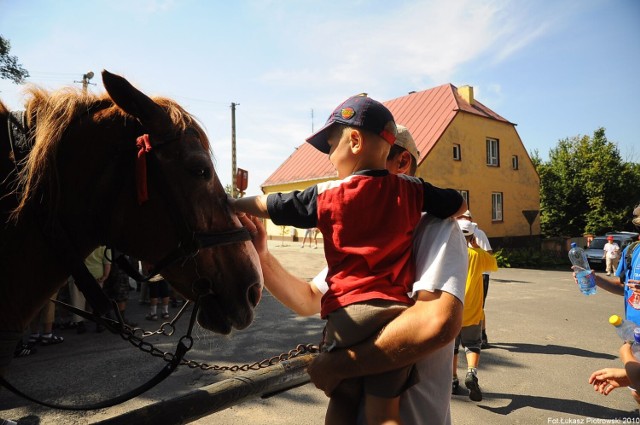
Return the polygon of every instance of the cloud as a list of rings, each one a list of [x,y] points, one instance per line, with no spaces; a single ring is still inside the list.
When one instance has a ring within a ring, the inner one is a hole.
[[[297,36],[291,43],[292,55],[302,62],[286,68],[273,68],[263,74],[262,80],[281,85],[307,87],[317,81],[323,81],[324,85],[351,86],[356,79],[361,86],[384,86],[390,81],[403,80],[430,85],[448,82],[463,65],[482,57],[493,58],[494,64],[504,60],[544,35],[549,28],[548,24],[528,21],[525,13],[517,13],[518,6],[506,1],[479,2],[471,0],[460,0],[453,2],[417,2],[400,3],[397,8],[387,13],[377,13],[355,17],[348,12],[323,24],[296,29]]]

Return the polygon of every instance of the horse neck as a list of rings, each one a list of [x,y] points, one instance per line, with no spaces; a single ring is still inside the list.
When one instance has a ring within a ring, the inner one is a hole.
[[[2,276],[2,285],[0,285],[0,331],[23,331],[44,304],[64,283],[66,279],[66,274],[59,262],[55,260],[54,248],[46,241],[38,224],[29,219],[24,219],[12,227],[4,228],[0,245],[0,276]]]

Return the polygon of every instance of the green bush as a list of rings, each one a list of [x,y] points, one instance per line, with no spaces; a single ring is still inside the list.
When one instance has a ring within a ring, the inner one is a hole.
[[[494,253],[498,262],[498,266],[506,268],[512,267],[519,268],[552,269],[564,269],[570,266],[568,260],[564,258],[559,258],[555,252],[542,250],[528,247],[528,248],[501,249]]]

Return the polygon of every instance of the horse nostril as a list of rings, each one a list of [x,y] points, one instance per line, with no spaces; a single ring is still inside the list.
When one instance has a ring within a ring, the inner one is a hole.
[[[261,298],[262,290],[262,286],[259,284],[255,284],[248,288],[247,292],[247,296],[248,300],[251,305],[251,306],[256,307],[259,302]]]

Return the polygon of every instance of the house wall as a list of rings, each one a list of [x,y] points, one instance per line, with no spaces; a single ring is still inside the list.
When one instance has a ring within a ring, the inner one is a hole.
[[[297,241],[299,238],[300,242],[304,236],[304,229],[297,229],[292,226],[280,226],[276,225],[270,220],[265,220],[267,234],[270,239],[285,240],[283,241],[292,240]],[[332,180],[335,178],[321,178],[323,179],[310,180],[263,187],[262,188],[264,194],[277,193],[287,193],[296,190],[303,190],[309,187],[326,181]],[[318,234],[318,240],[322,241],[322,234]]]
[[[469,206],[473,219],[490,238],[530,236],[529,224],[522,212],[524,210],[539,210],[539,177],[513,124],[488,119],[471,114],[461,112],[456,115],[451,124],[417,169],[417,175],[437,186],[466,190],[469,194]],[[498,139],[499,143],[499,167],[486,165],[486,138]],[[503,192],[503,221],[492,221],[492,192]],[[461,149],[461,161],[453,160],[453,143],[459,144]],[[536,218],[530,230],[533,235],[540,235],[539,217]],[[519,167],[516,171],[512,167],[512,155],[518,155]]]

